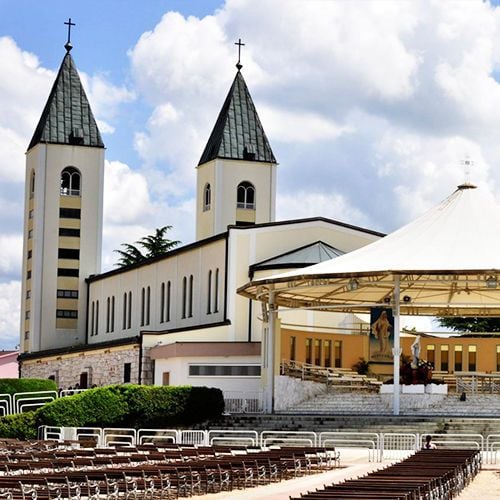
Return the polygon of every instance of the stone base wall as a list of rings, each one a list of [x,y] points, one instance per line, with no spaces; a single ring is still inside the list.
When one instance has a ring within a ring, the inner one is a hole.
[[[107,349],[103,351],[87,351],[31,360],[25,360],[20,363],[21,377],[26,378],[39,378],[46,379],[52,376],[59,388],[66,389],[80,382],[80,375],[86,371],[88,379],[88,387],[94,385],[100,386],[124,383],[124,364],[131,363],[130,383],[139,383],[139,345],[118,349]],[[148,382],[146,380],[142,380],[143,385]]]
[[[326,387],[324,383],[320,383],[309,381],[304,381],[300,379],[280,375],[280,376],[275,377],[275,410],[280,411],[285,410],[295,405],[320,394],[326,392]]]

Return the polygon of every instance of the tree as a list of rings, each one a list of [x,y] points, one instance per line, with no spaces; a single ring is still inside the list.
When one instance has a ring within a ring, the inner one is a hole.
[[[154,234],[143,237],[133,244],[125,243],[121,244],[124,250],[118,249],[114,251],[120,255],[120,257],[116,265],[120,267],[125,267],[145,260],[154,257],[162,255],[178,245],[181,241],[173,241],[166,238],[166,232],[172,228],[171,226],[166,226],[156,229]],[[140,249],[136,246],[137,245],[142,248]]]
[[[440,325],[451,329],[455,331],[466,332],[500,332],[500,318],[490,317],[439,317],[438,320]]]

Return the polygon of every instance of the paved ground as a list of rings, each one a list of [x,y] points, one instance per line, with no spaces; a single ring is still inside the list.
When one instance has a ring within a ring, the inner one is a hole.
[[[391,464],[391,461],[384,461],[383,463],[369,462],[366,452],[358,452],[354,451],[350,453],[344,451],[341,468],[330,471],[259,487],[207,495],[208,500],[289,500],[290,496],[300,497],[301,493],[321,488],[326,484],[332,484],[350,478],[358,477]],[[475,479],[456,499],[460,500],[500,500],[500,465],[485,465]]]

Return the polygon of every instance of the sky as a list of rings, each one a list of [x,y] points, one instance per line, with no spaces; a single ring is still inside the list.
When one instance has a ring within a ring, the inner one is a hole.
[[[0,0],[0,348],[13,348],[18,342],[25,154],[65,51],[68,17],[77,25],[72,28],[73,55],[106,146],[103,252],[103,271],[114,268],[120,243],[134,241],[164,225],[174,226],[169,237],[189,244],[195,237],[194,205],[196,166],[235,74],[237,54],[236,40],[242,38],[242,70],[278,163],[277,220],[321,216],[384,232],[391,232],[446,198],[458,185],[468,179],[500,201],[497,186],[500,180],[500,13],[499,3],[477,0],[135,0],[49,0]],[[464,159],[474,163],[466,174]]]

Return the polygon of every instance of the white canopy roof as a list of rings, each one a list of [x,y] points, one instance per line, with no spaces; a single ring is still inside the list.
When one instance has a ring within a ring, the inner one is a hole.
[[[401,314],[478,315],[500,316],[500,285],[496,288],[497,281],[500,277],[500,208],[488,194],[469,184],[464,184],[441,203],[414,221],[378,241],[339,257],[305,268],[255,281],[242,287],[238,292],[266,302],[272,289],[277,304],[289,307],[305,307],[362,311],[391,300],[395,276],[399,277],[401,285]]]

